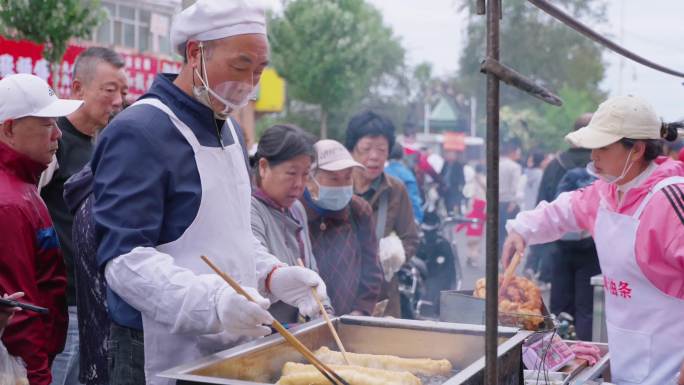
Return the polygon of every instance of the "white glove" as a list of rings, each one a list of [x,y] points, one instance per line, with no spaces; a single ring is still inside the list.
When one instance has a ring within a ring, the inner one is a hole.
[[[319,299],[323,302],[327,302],[328,298],[325,285],[319,275],[313,271],[302,267],[294,266],[280,267],[271,273],[270,282],[270,291],[276,298],[286,303],[299,309],[300,314],[310,317],[316,317],[319,313],[319,307],[310,288],[315,288]]]
[[[267,310],[270,306],[270,302],[259,294],[257,290],[250,287],[245,287],[245,289],[256,302],[250,302],[243,296],[228,287],[220,293],[217,305],[217,311],[219,319],[222,325],[227,332],[233,334],[237,337],[241,336],[258,337],[269,335],[272,329],[263,325],[268,325],[272,324],[274,319]]]
[[[400,238],[395,234],[393,233],[379,240],[379,257],[384,273],[385,281],[390,282],[395,273],[399,271],[401,267],[406,261],[405,251]]]

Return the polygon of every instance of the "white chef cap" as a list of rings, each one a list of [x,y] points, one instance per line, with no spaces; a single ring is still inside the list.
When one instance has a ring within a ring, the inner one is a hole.
[[[197,2],[179,13],[174,18],[171,29],[171,42],[176,51],[180,45],[190,40],[206,41],[244,34],[266,34],[265,0],[198,0]],[[184,52],[178,52],[181,56]]]

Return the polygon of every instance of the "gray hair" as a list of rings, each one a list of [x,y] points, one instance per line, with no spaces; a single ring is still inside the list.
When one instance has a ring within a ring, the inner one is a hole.
[[[84,83],[88,83],[94,78],[97,65],[103,62],[111,65],[118,69],[123,68],[125,63],[122,57],[112,49],[104,47],[90,47],[84,51],[77,57],[73,68],[72,79],[78,79]]]

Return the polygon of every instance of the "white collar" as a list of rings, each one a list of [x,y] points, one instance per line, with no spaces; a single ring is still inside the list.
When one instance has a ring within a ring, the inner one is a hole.
[[[624,184],[617,187],[618,191],[624,195],[631,189],[639,186],[645,182],[655,171],[658,165],[655,162],[651,161],[647,168],[640,174],[632,180]]]

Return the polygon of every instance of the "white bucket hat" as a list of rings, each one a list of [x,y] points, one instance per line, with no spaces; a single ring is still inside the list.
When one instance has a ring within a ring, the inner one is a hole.
[[[576,147],[595,149],[610,145],[624,138],[635,139],[661,139],[661,131],[662,123],[649,103],[638,97],[630,95],[611,98],[601,103],[587,126],[565,136],[567,142]]]
[[[6,77],[0,80],[0,123],[10,119],[17,119],[30,116],[37,117],[59,117],[68,115],[74,112],[82,105],[83,101],[79,100],[75,100],[59,99],[47,83],[42,79],[34,75],[28,74],[14,74]]]

